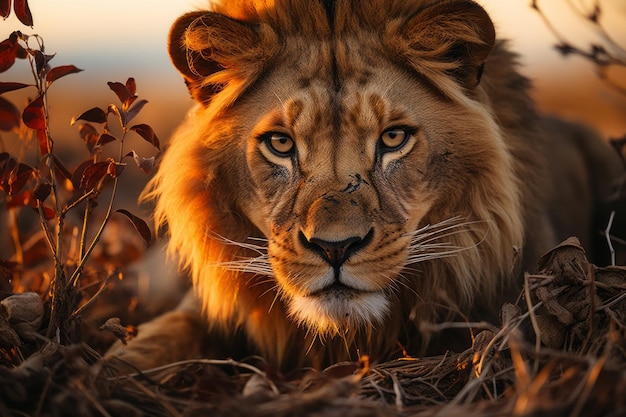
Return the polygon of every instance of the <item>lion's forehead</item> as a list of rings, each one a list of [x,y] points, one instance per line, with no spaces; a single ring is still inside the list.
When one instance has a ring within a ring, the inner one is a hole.
[[[320,39],[293,37],[289,37],[284,40],[285,47],[281,55],[274,61],[287,66],[297,78],[297,84],[301,87],[306,88],[322,79],[325,84],[332,86],[336,91],[346,84],[351,84],[361,87],[369,83],[371,79],[380,69],[380,64],[390,62],[392,57],[388,57],[379,36],[369,32],[363,32],[358,34],[328,39],[324,38]]]
[[[265,116],[265,120],[259,125],[268,130],[270,125],[283,128],[293,135],[303,160],[316,155],[327,155],[331,153],[336,157],[347,151],[357,157],[362,156],[371,160],[374,158],[374,145],[380,134],[387,128],[394,126],[415,125],[420,123],[416,103],[412,108],[406,97],[393,91],[393,85],[383,83],[379,78],[372,77],[369,83],[361,86],[360,81],[350,78],[342,79],[342,88],[336,90],[330,81],[323,79],[314,80],[306,87],[295,91],[284,91],[282,96],[277,92],[277,105]],[[414,100],[421,95],[418,85],[412,87],[412,96]]]

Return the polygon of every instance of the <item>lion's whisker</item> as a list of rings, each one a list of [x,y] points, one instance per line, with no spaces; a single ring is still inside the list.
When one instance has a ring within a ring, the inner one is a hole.
[[[257,245],[250,243],[245,242],[241,242],[231,239],[210,230],[211,235],[227,245],[239,247],[253,251],[261,255],[267,254],[267,246]],[[269,241],[265,238],[257,237],[248,237],[248,240],[263,242],[267,243]]]
[[[482,223],[477,221],[466,222],[450,225],[437,229],[434,229],[442,224],[442,227],[445,221],[433,226],[427,226],[416,231],[407,233],[404,236],[412,236],[411,242],[415,244],[422,244],[448,237],[463,233],[471,232],[472,228],[466,228],[466,226]]]
[[[462,217],[456,216],[433,225],[427,225],[413,232],[407,233],[406,236],[411,236],[411,240],[408,248],[409,254],[406,260],[407,265],[454,256],[462,252],[476,247],[485,239],[486,233],[480,241],[476,242],[469,246],[465,247],[457,246],[444,240],[460,234],[476,232],[469,226],[485,222],[473,221],[459,221]]]
[[[268,309],[268,315],[272,310],[273,308],[280,296],[280,289],[277,285],[269,289],[262,294],[261,293],[261,297],[266,294],[273,290],[275,290],[275,294],[271,303]]]
[[[308,355],[311,351],[317,339],[318,340],[319,338],[319,343],[323,345],[322,339],[317,336],[319,336],[319,332],[315,331],[317,332],[313,332],[312,340],[307,349],[305,355]],[[307,336],[309,333],[309,331],[307,331],[306,334]]]
[[[418,298],[419,294],[412,288],[407,284],[408,279],[402,273],[399,273],[397,277],[401,279],[396,279],[392,281],[392,289],[396,290],[396,292],[399,292],[401,287],[405,288]]]

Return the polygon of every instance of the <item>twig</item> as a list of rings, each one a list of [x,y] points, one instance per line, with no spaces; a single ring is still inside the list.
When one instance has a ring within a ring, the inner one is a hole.
[[[84,194],[78,198],[78,199],[71,203],[62,210],[62,214],[64,215],[76,206],[86,199],[96,194],[96,190],[95,189],[91,189],[90,191]]]
[[[133,380],[129,380],[133,385],[143,393],[154,400],[158,400],[161,405],[174,417],[183,417],[170,403],[165,401],[165,396],[159,396],[155,393],[151,391],[137,381]]]
[[[622,67],[626,67],[626,49],[617,43],[603,27],[599,20],[601,10],[599,1],[594,1],[594,8],[592,14],[585,14],[574,5],[571,0],[566,1],[570,8],[583,19],[592,23],[594,28],[604,44],[598,45],[594,44],[590,45],[589,51],[577,46],[572,45],[557,29],[546,15],[541,9],[538,0],[533,0],[530,5],[539,15],[548,29],[558,41],[556,48],[562,55],[574,54],[578,55],[592,62],[596,67],[598,78],[611,89],[619,94],[626,95],[626,88],[610,79],[606,72],[606,68],[613,65]]]
[[[180,361],[138,372],[131,374],[108,378],[110,381],[126,379],[133,379],[133,378],[160,372],[173,368],[181,367],[187,365],[196,364],[200,364],[222,366],[233,366],[246,369],[264,378],[275,395],[279,395],[280,392],[274,383],[267,376],[267,374],[256,367],[248,364],[230,359],[221,360],[213,359],[192,359],[188,360]]]
[[[529,285],[528,274],[525,274],[524,279],[524,289],[526,301],[530,319],[532,324],[535,335],[535,350],[537,354],[540,351],[541,347],[541,334],[533,308],[532,303]],[[535,361],[534,368],[534,372],[537,373],[539,364],[538,361]]]
[[[17,220],[16,213],[15,209],[11,209],[7,211],[9,212],[10,232],[11,236],[15,250],[15,259],[18,264],[23,264],[24,256],[24,252],[21,240],[19,234],[19,229],[17,224]]]
[[[105,417],[112,417],[100,403],[96,399],[92,394],[89,389],[86,388],[83,383],[79,381],[76,384],[78,389],[100,414]]]
[[[595,320],[594,319],[595,314],[596,310],[595,300],[597,292],[595,284],[595,272],[594,268],[590,264],[588,274],[591,282],[589,286],[587,286],[588,295],[590,306],[587,321],[588,326],[589,330],[582,345],[581,352],[586,352],[589,343],[592,337],[593,333]]]
[[[45,220],[45,216],[43,212],[43,207],[40,205],[38,208],[40,224],[47,244],[53,255],[57,253],[56,248],[51,236],[49,228]]]
[[[611,307],[620,302],[626,299],[626,292],[623,292],[613,300],[608,303],[605,305],[598,306],[596,310],[595,311],[605,310],[609,310],[610,308]]]
[[[616,265],[616,253],[614,248],[612,244],[610,233],[615,215],[615,210],[611,211],[611,212],[607,226],[604,231],[604,235],[611,254],[611,265],[614,266]]]
[[[390,377],[392,380],[393,389],[394,395],[395,400],[394,400],[396,408],[400,413],[403,409],[403,394],[401,385],[397,377],[394,373],[389,373]]]
[[[116,268],[114,272],[107,277],[104,281],[101,286],[91,298],[86,302],[80,306],[71,314],[71,318],[74,318],[78,316],[89,306],[94,302],[97,298],[106,288],[108,284],[110,279],[115,276],[119,275],[120,271]]]
[[[423,328],[429,331],[438,332],[449,329],[465,329],[488,330],[494,330],[495,326],[492,324],[485,321],[479,322],[452,322],[432,323],[428,323],[422,324]]]
[[[616,58],[622,61],[626,60],[626,52],[622,46],[616,42],[613,38],[604,28],[600,23],[600,16],[601,10],[599,0],[595,0],[592,14],[590,15],[585,13],[575,6],[572,0],[567,0],[570,7],[573,10],[583,19],[592,23],[599,35],[618,55],[623,55]]]
[[[577,397],[574,409],[570,415],[572,417],[579,417],[585,404],[590,395],[593,388],[603,368],[606,361],[606,356],[603,356],[598,359],[594,365],[588,373],[587,377],[584,381],[584,385],[581,393]]]
[[[83,259],[85,253],[86,239],[89,226],[89,220],[91,213],[92,208],[93,210],[93,201],[88,199],[83,215],[83,222],[80,237],[78,256],[77,259]]]

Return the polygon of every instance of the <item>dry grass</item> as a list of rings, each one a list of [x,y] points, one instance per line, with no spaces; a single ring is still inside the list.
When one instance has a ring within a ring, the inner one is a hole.
[[[229,360],[192,360],[126,376],[114,376],[99,360],[99,355],[84,343],[63,347],[49,341],[17,366],[7,364],[14,351],[3,349],[4,365],[0,367],[0,415],[73,416],[251,416],[333,416],[350,417],[373,416],[456,416],[469,417],[509,415],[530,416],[617,416],[626,414],[626,267],[599,268],[589,264],[577,241],[570,239],[541,258],[539,274],[526,276],[525,288],[517,303],[503,305],[500,324],[475,323],[473,348],[463,352],[431,357],[401,359],[372,365],[365,356],[359,363],[340,363],[321,371],[305,369],[286,375],[276,373],[259,357],[240,362]],[[445,322],[441,327],[460,325]]]

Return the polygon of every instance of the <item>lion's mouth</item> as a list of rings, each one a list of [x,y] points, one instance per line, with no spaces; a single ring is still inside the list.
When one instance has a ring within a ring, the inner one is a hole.
[[[308,294],[306,297],[315,297],[336,296],[351,297],[360,294],[365,294],[373,292],[359,289],[349,286],[338,281],[335,282],[325,287]]]

